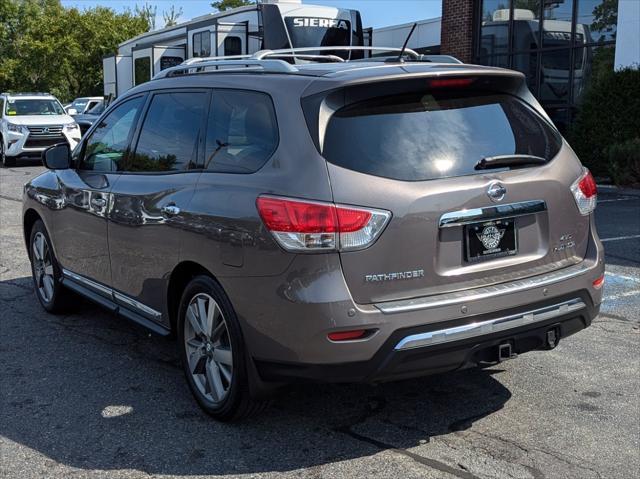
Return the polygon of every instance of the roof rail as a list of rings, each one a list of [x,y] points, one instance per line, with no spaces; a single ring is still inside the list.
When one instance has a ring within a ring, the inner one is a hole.
[[[232,71],[241,71],[245,69],[253,70],[257,68],[266,73],[295,73],[299,71],[295,66],[283,60],[271,57],[292,58],[306,60],[320,60],[340,62],[345,62],[345,59],[331,53],[319,54],[315,52],[358,51],[402,52],[402,49],[393,47],[336,46],[327,46],[323,47],[308,47],[268,50],[261,50],[251,55],[220,56],[208,57],[195,57],[186,60],[179,65],[165,69],[154,76],[153,80],[159,79],[181,74],[196,73],[207,67],[215,67],[216,71],[221,67],[225,67],[224,72],[230,71],[227,67],[238,66]],[[417,60],[422,56],[408,47],[403,52]]]
[[[402,52],[402,49],[393,47],[346,46],[323,46],[319,47],[306,47],[270,50],[261,50],[252,55],[252,58],[260,60],[270,56],[280,56],[277,54],[291,54],[295,56],[296,53],[331,51],[371,51],[394,52]],[[406,48],[403,53],[410,55],[415,59],[419,59],[420,55],[412,49]]]
[[[225,72],[231,71],[227,67],[234,66],[241,67],[235,70],[251,69],[258,68],[267,73],[294,73],[298,71],[294,66],[282,60],[273,59],[267,60],[257,60],[249,56],[236,56],[232,57],[218,57],[192,58],[175,67],[171,67],[160,72],[153,77],[153,80],[169,77],[178,74],[186,74],[193,70],[197,71],[207,67],[225,67]]]
[[[288,58],[300,59],[305,60],[312,60],[338,62],[345,62],[345,59],[336,55],[328,54],[324,55],[310,54],[280,53],[275,52],[267,54],[267,57]]]

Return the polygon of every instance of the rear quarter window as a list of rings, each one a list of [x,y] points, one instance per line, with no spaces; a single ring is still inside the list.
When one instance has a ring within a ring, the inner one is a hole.
[[[278,128],[273,103],[270,96],[264,93],[238,90],[214,90],[207,126],[205,154],[205,170],[223,173],[254,173],[264,165],[272,155],[277,147],[279,141]]]
[[[510,95],[478,92],[447,91],[417,92],[373,98],[347,106],[334,113],[328,123],[322,145],[322,154],[330,163],[366,174],[407,181],[418,181],[483,173],[473,168],[484,157],[517,154],[540,156],[550,161],[560,150],[562,140],[556,130],[524,102]]]

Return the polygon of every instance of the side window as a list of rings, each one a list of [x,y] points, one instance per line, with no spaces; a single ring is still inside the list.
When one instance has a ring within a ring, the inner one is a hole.
[[[0,98],[0,117],[1,119],[4,115],[4,99],[2,98]]]
[[[253,173],[262,167],[275,151],[278,143],[278,129],[273,104],[270,97],[263,93],[234,90],[216,90],[213,95],[207,130],[205,156],[205,170],[227,173]]]
[[[106,172],[119,170],[119,164],[122,160],[128,147],[130,135],[139,112],[144,104],[144,97],[137,97],[120,104],[104,118],[86,141],[85,154],[79,169]]]
[[[224,55],[229,56],[242,55],[242,43],[240,38],[236,36],[227,36],[224,41]]]
[[[162,172],[183,170],[195,167],[197,160],[197,155],[200,132],[206,109],[208,94],[203,92],[175,92],[154,95],[144,120],[135,151],[120,168],[122,171],[139,172]]]
[[[211,33],[208,31],[202,31],[204,32],[195,33],[192,38],[193,43],[192,46],[193,51],[192,54],[193,57],[207,57],[211,55]]]

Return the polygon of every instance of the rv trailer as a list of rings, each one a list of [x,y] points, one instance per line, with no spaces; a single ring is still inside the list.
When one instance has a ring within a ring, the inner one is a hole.
[[[161,71],[193,58],[222,56],[249,55],[264,49],[275,50],[304,47],[351,46],[364,46],[362,23],[359,11],[354,10],[304,4],[299,0],[264,0],[258,4],[210,14],[198,17],[189,21],[140,35],[120,44],[116,53],[103,58],[104,93],[105,97],[115,98],[134,86],[146,82]],[[334,53],[345,59],[363,58],[363,51],[340,50]]]

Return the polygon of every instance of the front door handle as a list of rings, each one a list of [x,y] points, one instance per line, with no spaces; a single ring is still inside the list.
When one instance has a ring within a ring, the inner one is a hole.
[[[103,208],[106,206],[106,200],[103,198],[97,197],[91,199],[91,204],[96,208],[102,209]]]
[[[180,214],[181,210],[179,207],[174,204],[170,204],[165,206],[161,209],[162,213],[168,216],[176,216]]]

